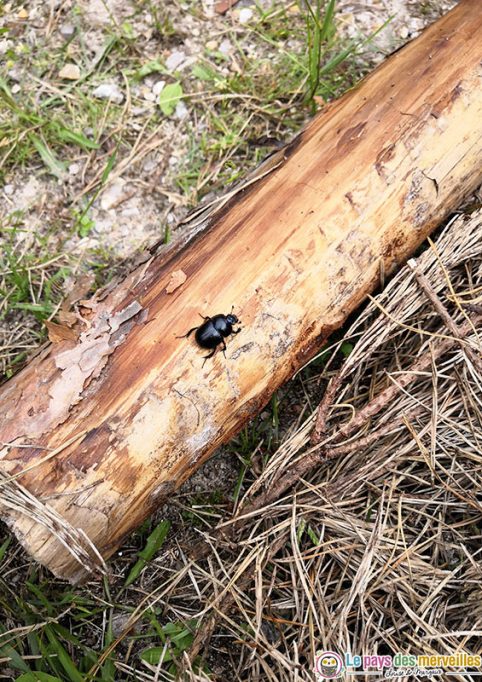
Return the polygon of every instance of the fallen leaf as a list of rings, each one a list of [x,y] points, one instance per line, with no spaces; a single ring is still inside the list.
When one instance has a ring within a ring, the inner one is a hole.
[[[185,273],[181,270],[177,270],[171,273],[170,278],[165,290],[167,294],[172,293],[186,281],[187,277]]]
[[[77,341],[78,333],[72,329],[68,326],[61,324],[55,323],[51,321],[45,320],[44,324],[48,331],[48,335],[49,339],[52,343],[58,343],[67,340]]]

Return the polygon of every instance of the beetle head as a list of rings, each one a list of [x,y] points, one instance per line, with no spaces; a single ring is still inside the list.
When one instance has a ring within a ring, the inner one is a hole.
[[[231,313],[230,313],[226,316],[226,319],[230,324],[234,324],[239,322],[237,316]]]

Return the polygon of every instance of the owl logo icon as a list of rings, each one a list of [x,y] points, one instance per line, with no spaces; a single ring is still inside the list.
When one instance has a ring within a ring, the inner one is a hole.
[[[317,680],[335,679],[340,677],[344,669],[343,661],[341,656],[335,652],[329,651],[317,651],[316,653],[314,670]]]

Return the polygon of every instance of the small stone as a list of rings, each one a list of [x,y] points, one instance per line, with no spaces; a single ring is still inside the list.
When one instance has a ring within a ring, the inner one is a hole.
[[[58,76],[63,79],[70,80],[78,80],[81,76],[79,67],[75,64],[69,64],[65,64],[59,72]]]
[[[125,217],[139,217],[140,215],[140,211],[138,207],[136,206],[128,206],[121,211],[121,215]]]
[[[3,187],[5,194],[9,196],[13,195],[14,191],[14,187],[12,184],[8,184]]]
[[[77,163],[71,163],[68,168],[69,174],[73,176],[78,174],[80,170],[80,165]]]
[[[228,54],[232,51],[233,47],[233,46],[229,39],[224,39],[219,46],[219,51],[223,54]]]
[[[245,24],[249,22],[252,19],[253,15],[253,11],[249,8],[242,8],[239,12],[239,21],[241,24]]]
[[[29,15],[26,9],[25,8],[21,8],[18,12],[17,14],[17,18],[21,20],[23,20],[27,19]]]
[[[136,106],[132,107],[131,112],[133,116],[141,116],[147,114],[149,110],[148,107],[142,106]]]
[[[12,94],[18,94],[21,90],[21,86],[17,83],[13,85],[11,89]]]
[[[187,117],[189,112],[184,102],[182,100],[177,103],[174,116],[179,120],[183,120]]]
[[[142,168],[145,173],[153,173],[156,169],[158,165],[158,163],[155,158],[150,158],[145,161]]]
[[[31,207],[34,203],[38,201],[42,193],[42,186],[35,176],[31,175],[28,179],[16,193],[16,207],[20,210],[25,210]]]
[[[216,40],[210,40],[206,42],[205,46],[208,50],[213,51],[217,49],[218,45],[218,44]]]
[[[153,89],[152,87],[153,94],[157,97],[163,89],[166,83],[165,81],[161,80],[154,84]]]
[[[76,30],[73,24],[69,23],[65,23],[60,26],[60,27],[59,31],[61,36],[66,40],[70,40],[73,36],[75,34]]]
[[[156,99],[156,97],[152,90],[144,86],[141,90],[143,99],[150,102],[154,102]]]
[[[108,210],[114,207],[118,202],[124,195],[125,180],[120,177],[115,180],[104,191],[102,195],[100,203],[103,210]]]
[[[186,54],[181,51],[173,51],[166,60],[166,67],[169,71],[173,71],[177,69],[186,59]]]
[[[122,103],[124,99],[124,95],[118,86],[114,83],[103,83],[96,88],[93,92],[93,96],[102,99],[107,99],[112,101],[118,104]]]
[[[14,81],[18,83],[20,83],[22,79],[22,75],[21,71],[17,68],[11,68],[8,72],[8,76]]]

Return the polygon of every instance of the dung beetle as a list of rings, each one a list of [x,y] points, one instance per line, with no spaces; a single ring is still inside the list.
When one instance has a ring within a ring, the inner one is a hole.
[[[241,329],[234,330],[233,326],[241,321],[234,315],[232,311],[228,315],[218,314],[211,317],[200,315],[205,320],[200,326],[191,328],[185,335],[176,338],[186,338],[195,330],[195,339],[200,348],[211,349],[211,353],[204,357],[204,362],[215,354],[218,345],[222,344],[224,356],[226,348],[225,338],[230,335],[239,333]]]

